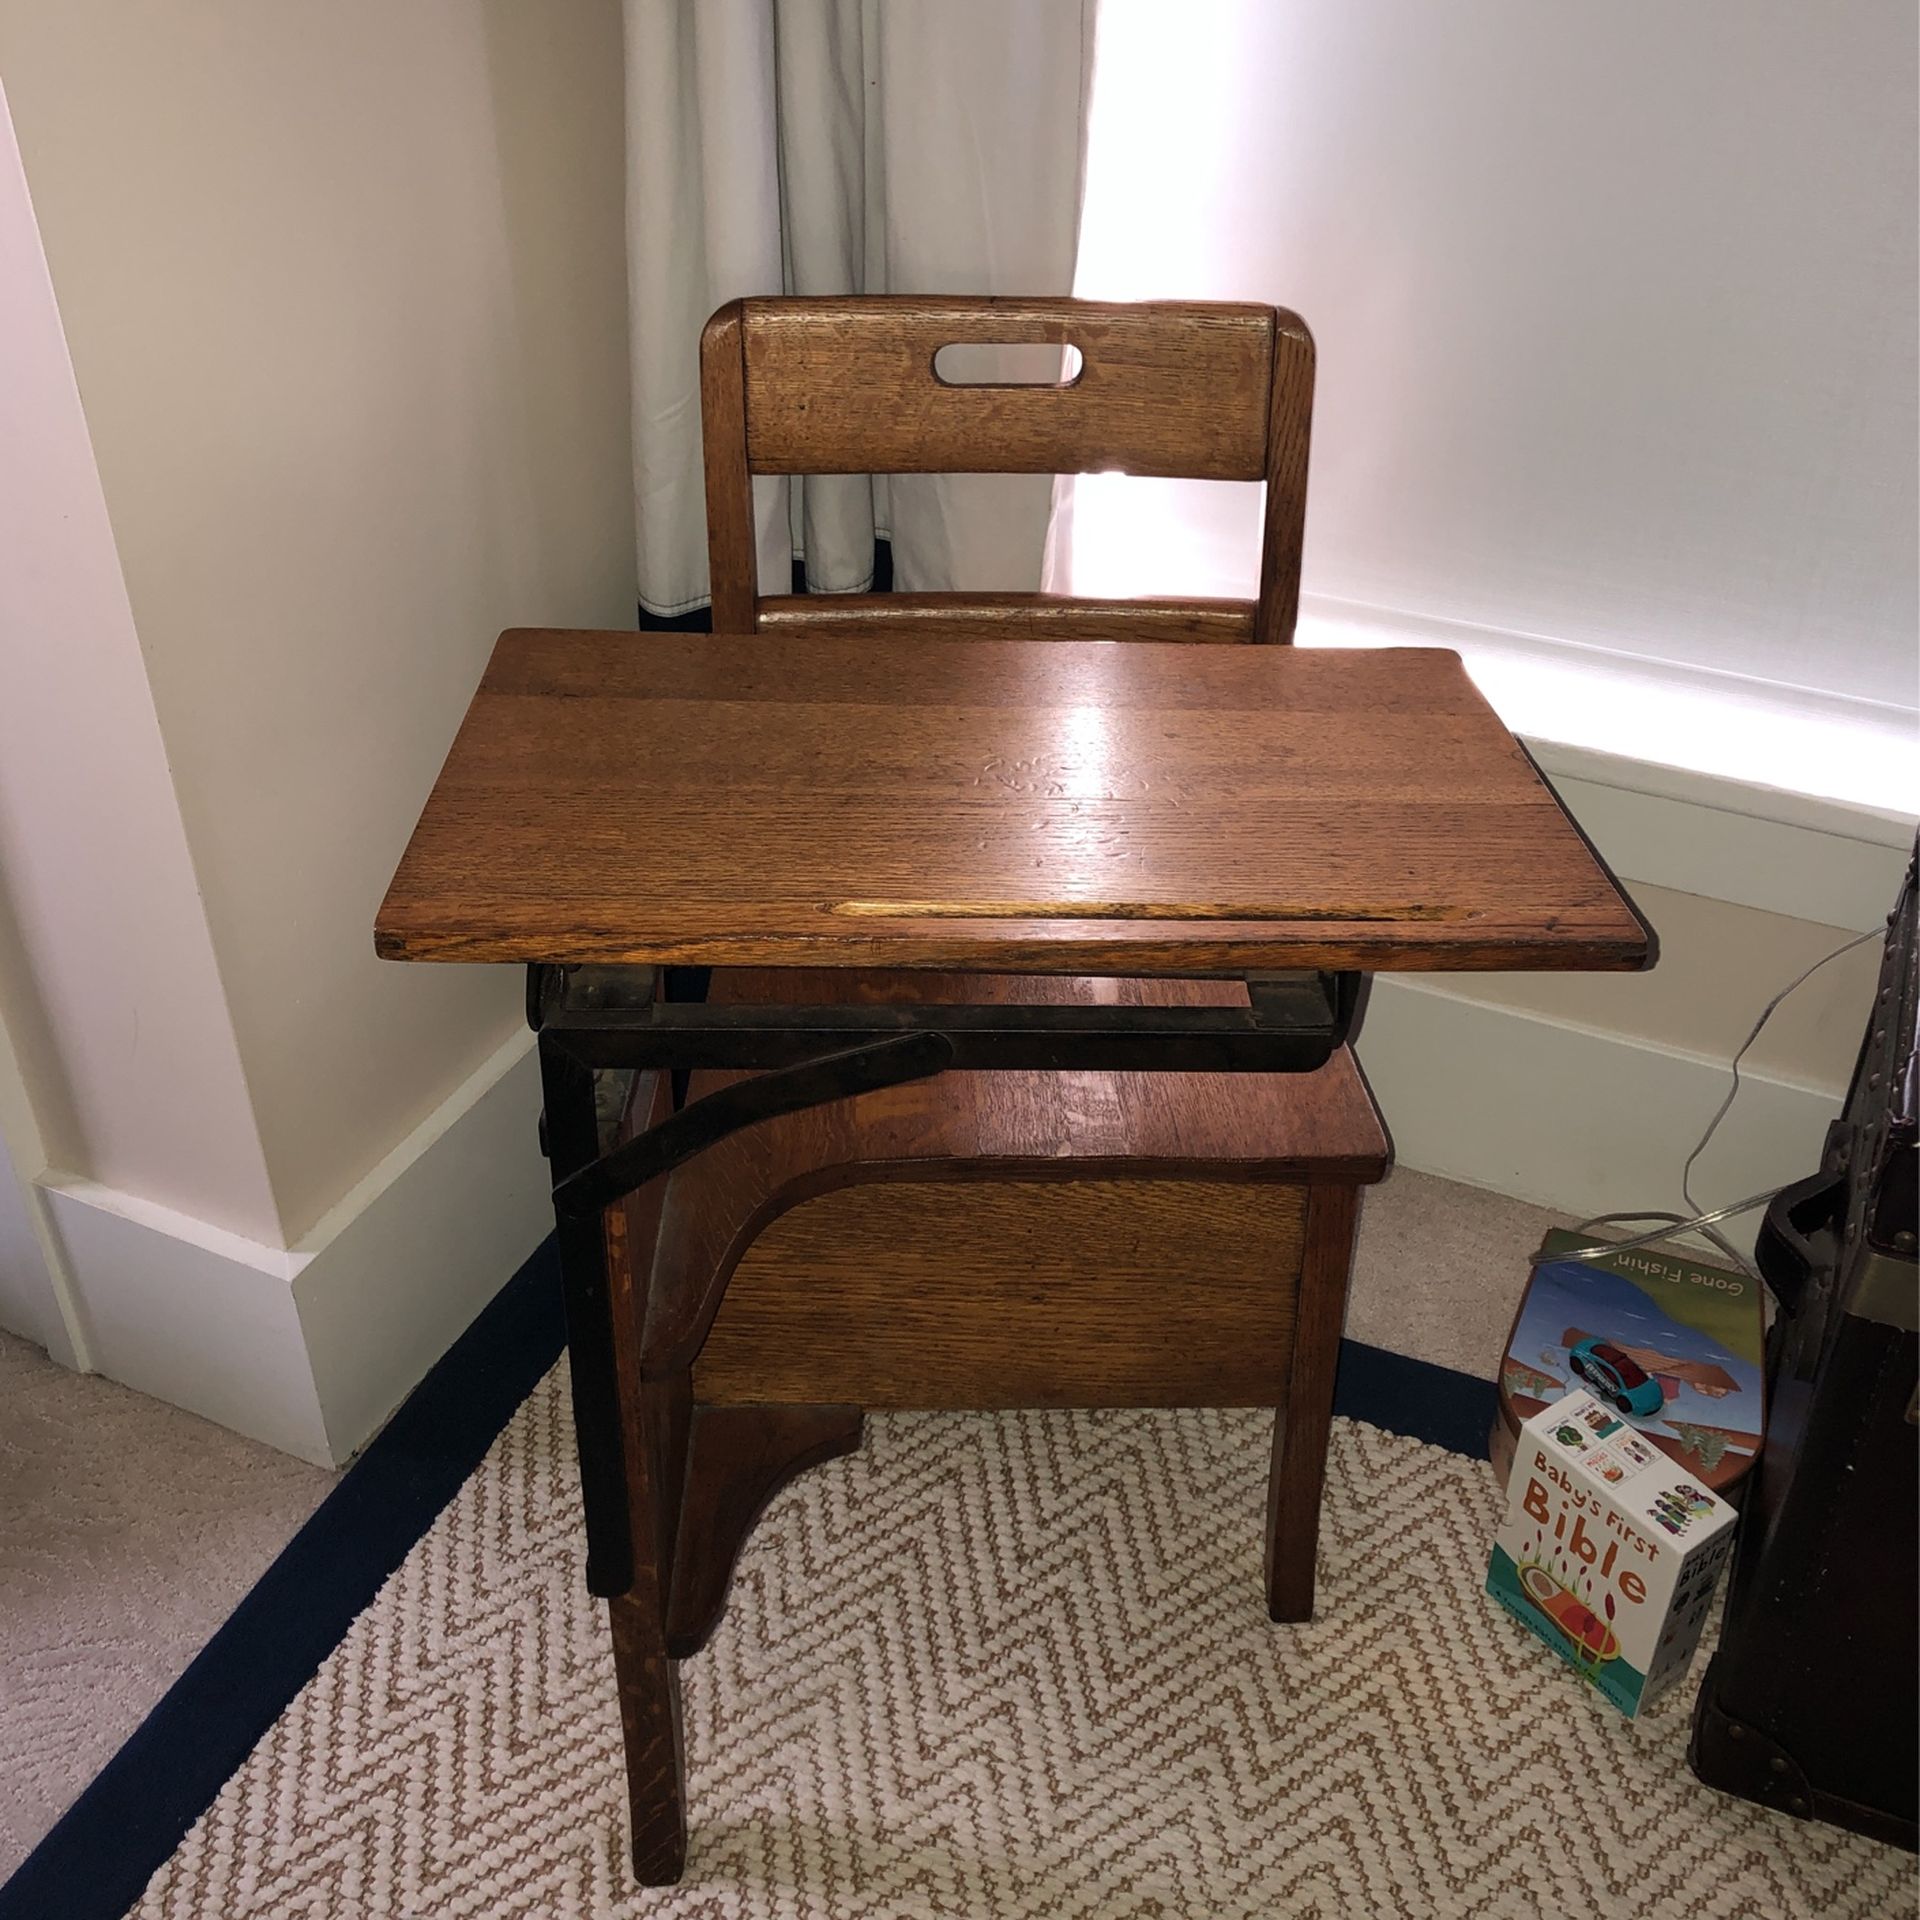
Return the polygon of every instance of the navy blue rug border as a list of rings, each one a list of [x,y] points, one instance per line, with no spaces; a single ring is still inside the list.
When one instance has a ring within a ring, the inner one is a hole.
[[[564,1333],[557,1258],[549,1238],[457,1341],[355,1463],[125,1744],[0,1890],[0,1920],[121,1920],[160,1867],[484,1457],[490,1445],[562,1352]],[[1336,1385],[1336,1413],[1469,1456],[1484,1457],[1496,1400],[1493,1382],[1352,1341],[1343,1341]]]
[[[1480,1460],[1485,1458],[1497,1404],[1496,1384],[1490,1380],[1343,1338],[1336,1381],[1335,1413]]]

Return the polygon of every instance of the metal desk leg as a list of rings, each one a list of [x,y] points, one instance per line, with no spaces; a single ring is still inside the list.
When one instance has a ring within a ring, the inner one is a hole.
[[[561,1261],[575,1426],[588,1538],[588,1585],[594,1594],[607,1598],[627,1591],[633,1582],[633,1553],[622,1468],[623,1452],[619,1386],[604,1219],[599,1211],[571,1216],[556,1209],[557,1242]],[[544,1138],[555,1187],[599,1158],[599,1133],[592,1068],[544,1031],[539,1039],[544,1099]]]
[[[608,1602],[627,1765],[634,1872],[644,1885],[668,1885],[680,1879],[686,1852],[684,1761],[677,1669],[667,1652],[668,1557],[677,1522],[687,1413],[687,1379],[639,1383],[636,1357],[622,1369],[604,1213],[559,1213],[557,1231],[565,1296],[575,1424],[587,1531],[589,1588]],[[600,1148],[592,1069],[544,1032],[540,1040],[547,1146],[556,1185],[596,1160]],[[623,1418],[621,1390],[623,1370],[633,1389]],[[629,1343],[637,1342],[637,1327],[626,1330]]]

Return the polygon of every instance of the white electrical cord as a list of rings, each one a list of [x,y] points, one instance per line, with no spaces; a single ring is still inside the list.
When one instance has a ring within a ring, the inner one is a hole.
[[[1535,1267],[1551,1260],[1599,1260],[1621,1251],[1654,1245],[1684,1232],[1696,1231],[1743,1272],[1758,1279],[1756,1267],[1716,1230],[1717,1223],[1769,1203],[1783,1188],[1773,1188],[1711,1211],[1686,1216],[1658,1210],[1601,1214],[1581,1221],[1573,1231],[1583,1234],[1601,1226],[1652,1221],[1667,1223],[1653,1231],[1618,1240],[1595,1242],[1548,1252],[1543,1244],[1529,1259]],[[1886,929],[1880,926],[1855,936],[1817,960],[1769,1000],[1731,1062],[1732,1079],[1726,1094],[1682,1168],[1681,1195],[1689,1208],[1698,1208],[1689,1185],[1693,1167],[1712,1139],[1739,1091],[1741,1062],[1781,1003],[1823,966],[1871,940],[1884,937]]]

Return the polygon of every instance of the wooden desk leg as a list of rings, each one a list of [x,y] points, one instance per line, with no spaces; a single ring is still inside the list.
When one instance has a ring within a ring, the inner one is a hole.
[[[664,1610],[654,1595],[631,1592],[608,1601],[622,1725],[632,1834],[632,1865],[642,1886],[666,1886],[678,1882],[684,1869],[687,1844],[684,1750],[677,1665],[666,1653]]]
[[[1287,1382],[1276,1413],[1269,1482],[1265,1554],[1265,1583],[1269,1615],[1275,1622],[1302,1622],[1312,1619],[1318,1529],[1338,1359],[1359,1209],[1358,1187],[1316,1184],[1309,1186],[1294,1343]]]

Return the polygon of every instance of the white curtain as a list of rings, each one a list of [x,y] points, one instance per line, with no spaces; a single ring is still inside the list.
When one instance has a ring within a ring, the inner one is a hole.
[[[714,308],[742,294],[1067,293],[1073,280],[1094,0],[626,0],[630,318],[640,592],[650,612],[681,613],[708,598],[697,373],[698,331]],[[875,528],[891,535],[896,584],[903,588],[1031,589],[1039,585],[1051,487],[1045,476],[901,476],[873,481],[863,476],[756,482],[762,592],[785,592],[792,555],[803,552],[812,589],[855,592],[870,583]]]

